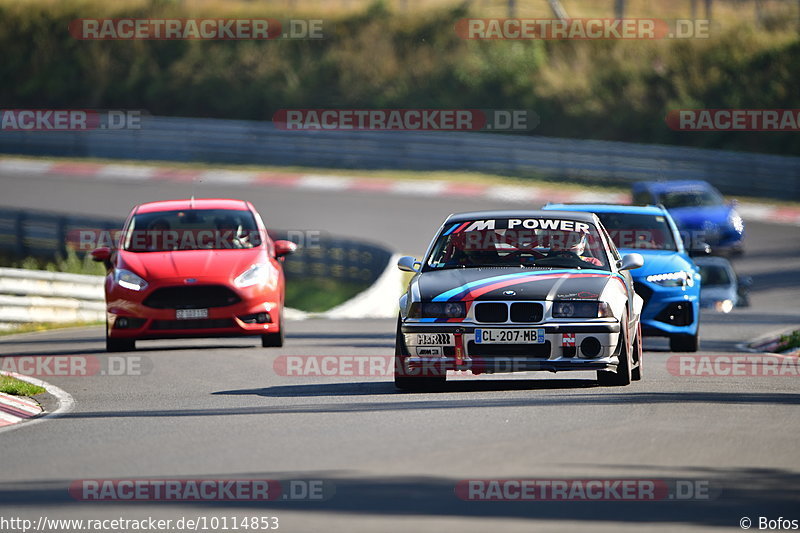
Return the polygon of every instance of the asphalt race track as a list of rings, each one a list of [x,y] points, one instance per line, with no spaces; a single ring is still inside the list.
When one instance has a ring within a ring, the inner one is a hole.
[[[664,340],[647,340],[643,381],[621,389],[597,387],[592,373],[504,375],[455,378],[438,393],[397,393],[389,376],[281,376],[278,357],[295,355],[388,356],[393,352],[394,320],[335,321],[311,320],[290,324],[284,349],[263,349],[250,340],[143,341],[124,363],[138,362],[142,371],[84,377],[40,376],[73,396],[76,406],[70,413],[0,432],[0,517],[93,519],[102,518],[277,516],[283,531],[681,531],[715,528],[738,530],[741,518],[749,517],[757,530],[759,517],[800,519],[800,396],[798,376],[677,376]],[[508,207],[501,202],[242,187],[198,187],[196,196],[249,198],[272,227],[329,231],[335,234],[385,242],[399,252],[421,254],[441,221],[449,212]],[[753,306],[727,315],[703,314],[701,356],[741,354],[740,342],[800,324],[800,227],[749,223],[746,255],[734,263],[739,272],[754,277]],[[83,502],[72,497],[67,489],[78,479],[277,479],[285,489],[292,480],[321,481],[325,498],[316,500],[252,502]],[[65,176],[34,178],[2,175],[3,206],[124,217],[135,202],[190,196],[190,185],[169,183],[110,183]],[[647,479],[659,485],[691,487],[661,501],[467,501],[455,493],[460,481],[483,479]],[[10,337],[0,340],[0,354],[7,356],[82,356],[106,365],[102,327]]]

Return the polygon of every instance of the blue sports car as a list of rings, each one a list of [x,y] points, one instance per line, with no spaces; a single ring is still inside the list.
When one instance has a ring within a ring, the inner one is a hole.
[[[700,274],[694,262],[686,253],[676,225],[667,210],[659,206],[638,206],[587,204],[576,205],[562,204],[549,204],[543,209],[548,210],[592,212],[597,215],[622,254],[639,253],[644,257],[644,266],[632,271],[635,290],[644,302],[641,320],[643,336],[669,337],[671,351],[694,352],[699,348],[699,326]]]
[[[735,202],[727,203],[719,192],[706,181],[637,182],[632,185],[633,205],[662,205],[667,209],[677,225],[691,252],[703,252],[707,243],[711,248],[711,252],[716,255],[740,255],[743,251],[744,229],[743,220],[736,210]]]

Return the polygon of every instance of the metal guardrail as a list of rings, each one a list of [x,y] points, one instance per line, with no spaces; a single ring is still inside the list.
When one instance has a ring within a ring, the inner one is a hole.
[[[549,177],[600,183],[626,183],[639,180],[705,179],[727,194],[800,200],[800,157],[794,157],[671,146],[484,133],[387,131],[289,131],[278,129],[270,122],[208,119],[155,117],[144,116],[141,121],[141,129],[37,132],[6,131],[0,134],[0,152],[41,156],[58,156],[180,161],[367,169],[456,170],[480,171],[521,176],[539,174]]]
[[[104,277],[7,268],[0,268],[0,329],[6,329],[15,324],[48,322],[52,323],[93,322],[105,320],[105,310],[103,284]]]
[[[391,251],[377,244],[356,240],[334,237],[324,233],[313,235],[313,243],[305,247],[302,241],[306,233],[301,231],[269,230],[272,239],[288,239],[301,244],[297,251],[285,259],[284,267],[287,283],[299,283],[308,278],[326,278],[363,284],[365,288],[373,284],[384,270],[392,255]],[[80,232],[96,233],[106,231],[103,242],[108,242],[123,225],[123,220],[91,219],[81,216],[57,215],[45,212],[7,209],[0,209],[0,254],[19,259],[29,257],[52,260],[59,256],[65,257],[70,249],[75,250]],[[90,250],[77,250],[77,254],[81,255]]]

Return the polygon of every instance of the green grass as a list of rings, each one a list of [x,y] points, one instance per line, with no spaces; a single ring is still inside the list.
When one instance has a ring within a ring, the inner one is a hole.
[[[4,254],[0,255],[0,267],[17,268],[31,270],[42,270],[52,272],[58,272],[89,275],[98,275],[103,276],[106,272],[103,264],[92,261],[91,257],[88,253],[81,256],[72,250],[68,250],[66,257],[58,257],[54,260],[32,257],[27,257],[20,259]]]
[[[800,348],[800,330],[796,330],[791,333],[786,335],[782,335],[780,339],[780,343],[778,347],[777,351],[781,352],[790,350]]]
[[[324,312],[350,299],[367,288],[365,285],[339,281],[331,279],[318,279],[314,278],[295,283],[287,284],[285,306],[308,312]]]
[[[50,322],[42,323],[31,323],[21,324],[10,329],[0,330],[0,336],[4,336],[17,334],[68,328],[103,325],[103,322],[98,321],[96,322],[74,322],[54,323]]]
[[[0,392],[12,395],[23,396],[32,396],[46,392],[44,388],[29,383],[10,376],[0,375]]]

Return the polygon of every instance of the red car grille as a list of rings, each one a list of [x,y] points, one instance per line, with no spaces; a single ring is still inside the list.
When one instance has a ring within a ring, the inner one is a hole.
[[[234,326],[233,320],[228,318],[224,319],[200,319],[178,320],[154,320],[149,329],[156,330],[178,330],[201,329],[228,328]]]
[[[237,294],[227,287],[219,285],[202,285],[200,286],[183,286],[165,287],[157,289],[144,300],[143,305],[159,309],[196,309],[229,306],[240,302],[241,300]]]

